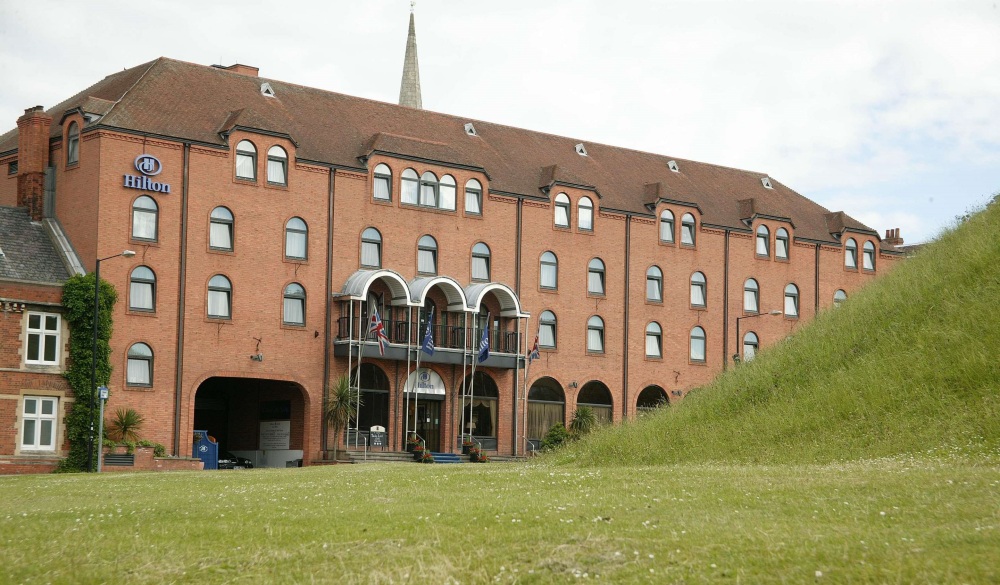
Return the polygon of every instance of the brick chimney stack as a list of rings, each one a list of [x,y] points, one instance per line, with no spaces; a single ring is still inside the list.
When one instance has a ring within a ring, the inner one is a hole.
[[[891,246],[898,247],[903,245],[904,241],[900,236],[900,228],[895,228],[886,230],[886,235],[884,241]]]
[[[49,162],[49,140],[52,117],[45,113],[42,106],[37,106],[25,110],[25,114],[17,120],[18,132],[18,165],[17,188],[17,205],[28,208],[32,221],[41,221],[43,217],[44,197],[44,174]]]

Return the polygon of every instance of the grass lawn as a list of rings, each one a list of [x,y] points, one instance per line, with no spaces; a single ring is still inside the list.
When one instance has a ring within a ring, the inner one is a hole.
[[[994,583],[1000,581],[1000,463],[992,459],[901,459],[828,465],[778,466],[682,464],[647,467],[585,468],[547,463],[468,465],[364,465],[238,472],[26,476],[0,478],[0,581],[7,583],[182,582],[541,583],[586,580],[625,582]]]

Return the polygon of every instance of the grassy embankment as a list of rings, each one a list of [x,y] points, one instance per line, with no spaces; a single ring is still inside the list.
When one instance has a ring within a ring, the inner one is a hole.
[[[675,406],[635,424],[604,430],[562,452],[531,463],[448,466],[406,464],[241,472],[10,477],[0,478],[0,582],[100,583],[337,582],[407,583],[566,582],[584,580],[627,582],[994,583],[1000,581],[1000,473],[996,363],[1000,261],[1000,206],[996,206],[837,309],[826,313],[795,336]]]

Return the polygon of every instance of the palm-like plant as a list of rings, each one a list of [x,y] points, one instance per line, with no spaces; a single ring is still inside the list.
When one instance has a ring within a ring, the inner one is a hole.
[[[144,423],[144,417],[135,410],[131,408],[118,408],[114,416],[110,422],[108,434],[110,438],[118,442],[138,442],[140,438],[139,433]]]
[[[596,414],[592,408],[588,406],[579,406],[576,411],[570,425],[570,429],[575,435],[580,436],[587,434],[597,425],[597,421]]]
[[[337,460],[337,447],[339,443],[341,431],[346,428],[350,420],[357,416],[361,403],[360,397],[351,390],[349,375],[342,375],[331,388],[328,398],[325,416],[335,438],[334,445],[334,460]]]

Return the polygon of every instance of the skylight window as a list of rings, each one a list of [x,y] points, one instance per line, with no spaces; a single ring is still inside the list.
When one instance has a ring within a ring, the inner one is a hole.
[[[767,189],[773,189],[771,182],[770,183],[769,177],[763,177],[760,179],[763,186]]]
[[[578,154],[582,156],[588,156],[588,153],[583,143],[580,143],[575,145],[575,149],[577,153]]]
[[[471,123],[466,123],[464,126],[465,132],[470,136],[476,136],[478,135],[476,130],[473,124]]]
[[[679,172],[679,168],[677,163],[673,160],[669,160],[667,164],[669,169],[673,172]]]
[[[261,83],[260,89],[261,93],[266,97],[275,97],[275,93],[272,87],[268,82]]]

